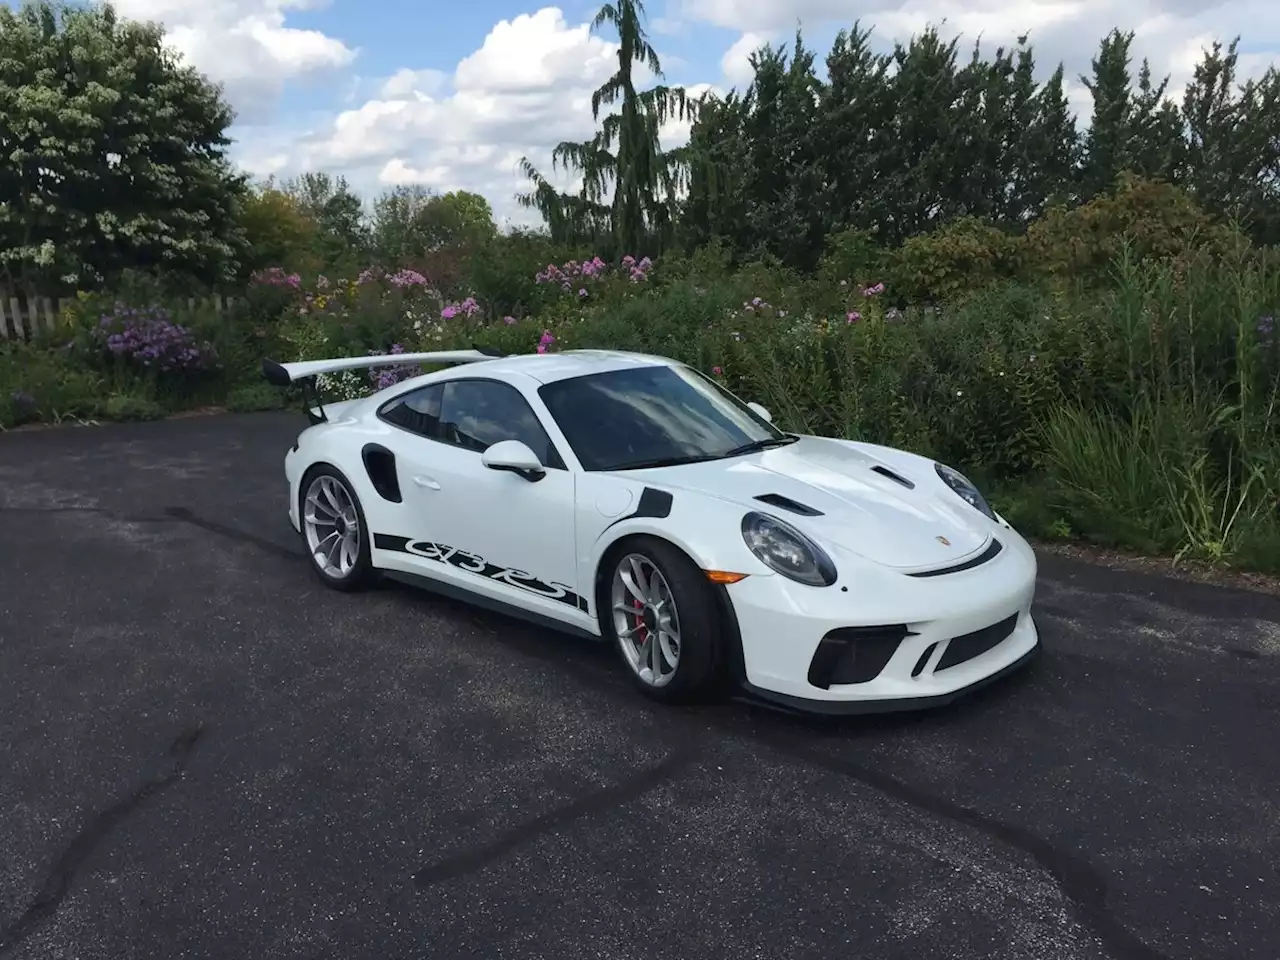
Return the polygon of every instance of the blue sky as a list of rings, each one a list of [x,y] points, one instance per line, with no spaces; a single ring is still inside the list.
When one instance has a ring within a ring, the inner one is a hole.
[[[257,176],[288,176],[316,168],[343,175],[366,197],[397,183],[418,183],[437,190],[471,189],[487,196],[500,219],[528,220],[513,198],[525,186],[516,169],[522,155],[546,170],[551,150],[560,139],[585,139],[594,131],[588,104],[591,90],[613,71],[613,36],[591,36],[586,29],[599,3],[566,0],[554,6],[534,0],[477,0],[464,4],[422,0],[115,0],[120,14],[164,23],[171,43],[187,60],[222,84],[238,114],[234,158]],[[1101,37],[1113,27],[1136,30],[1135,55],[1149,57],[1157,74],[1171,73],[1174,91],[1187,81],[1200,50],[1214,39],[1243,35],[1243,72],[1257,74],[1276,61],[1280,45],[1280,5],[1273,0],[647,0],[649,32],[671,82],[718,93],[747,81],[746,55],[765,41],[789,44],[799,23],[810,46],[825,54],[836,31],[860,19],[885,47],[932,23],[962,38],[963,52],[978,37],[993,48],[1029,31],[1044,73],[1063,60],[1070,79],[1085,71]],[[1087,110],[1087,94],[1077,83],[1068,89],[1078,110]],[[687,128],[673,123],[663,134],[670,145],[687,136]]]

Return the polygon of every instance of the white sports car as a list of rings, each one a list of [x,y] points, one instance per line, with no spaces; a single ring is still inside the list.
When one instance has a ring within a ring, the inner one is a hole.
[[[690,700],[734,684],[750,696],[807,712],[836,713],[907,709],[942,703],[1020,667],[1040,646],[1031,612],[1037,569],[1034,552],[959,472],[918,455],[872,444],[781,432],[761,405],[743,402],[697,370],[663,357],[595,350],[506,356],[480,349],[261,365],[269,383],[302,385],[311,422],[285,457],[291,523],[305,540],[312,566],[325,584],[347,591],[383,573],[614,645],[640,690],[661,701]],[[316,376],[391,364],[445,365],[361,399],[322,404],[315,389]]]

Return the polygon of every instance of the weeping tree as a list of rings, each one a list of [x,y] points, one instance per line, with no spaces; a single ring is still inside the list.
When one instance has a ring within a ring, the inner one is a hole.
[[[663,76],[660,61],[643,28],[643,0],[621,0],[603,5],[592,22],[593,32],[608,24],[619,36],[618,69],[592,96],[593,119],[601,125],[595,136],[584,142],[561,142],[553,152],[553,169],[565,169],[580,174],[583,183],[577,195],[559,193],[526,157],[521,160],[521,171],[531,180],[532,190],[516,198],[523,207],[538,209],[557,243],[610,242],[616,251],[638,254],[665,245],[671,238],[677,194],[684,185],[688,167],[685,147],[663,152],[659,140],[659,127],[670,119],[692,117],[696,105],[681,88],[659,84],[643,92],[636,89],[633,72],[637,64],[645,65],[660,81]],[[619,110],[600,119],[602,107],[618,104]]]

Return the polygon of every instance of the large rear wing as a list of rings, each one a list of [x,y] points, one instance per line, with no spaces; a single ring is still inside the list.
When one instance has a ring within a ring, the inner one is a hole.
[[[327,420],[316,387],[316,378],[325,374],[387,366],[415,365],[446,365],[479,362],[503,356],[497,350],[477,347],[469,350],[460,350],[343,357],[319,360],[282,363],[266,358],[262,359],[261,368],[264,379],[275,386],[286,387],[296,383],[301,386],[309,418],[315,423]]]

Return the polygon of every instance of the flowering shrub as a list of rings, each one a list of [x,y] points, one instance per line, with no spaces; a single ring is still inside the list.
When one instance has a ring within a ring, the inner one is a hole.
[[[298,273],[286,274],[281,267],[271,267],[254,273],[249,281],[254,285],[291,288],[296,290],[300,288],[302,283],[301,277]]]
[[[632,284],[647,280],[654,263],[648,256],[637,261],[635,257],[628,255],[622,258],[618,271],[612,273],[608,264],[598,256],[583,262],[571,260],[561,265],[550,264],[535,275],[536,284],[557,284],[565,292],[575,292],[579,298],[587,298],[591,292],[585,281],[608,279],[613,276],[627,278]]]
[[[441,310],[440,315],[443,320],[451,320],[458,316],[473,317],[482,312],[474,297],[467,297],[461,302],[448,304]]]
[[[199,342],[185,326],[173,322],[163,307],[130,308],[118,304],[113,312],[103,314],[93,332],[95,342],[107,355],[148,371],[163,373],[178,373],[206,370],[216,366],[218,358],[212,344]]]

